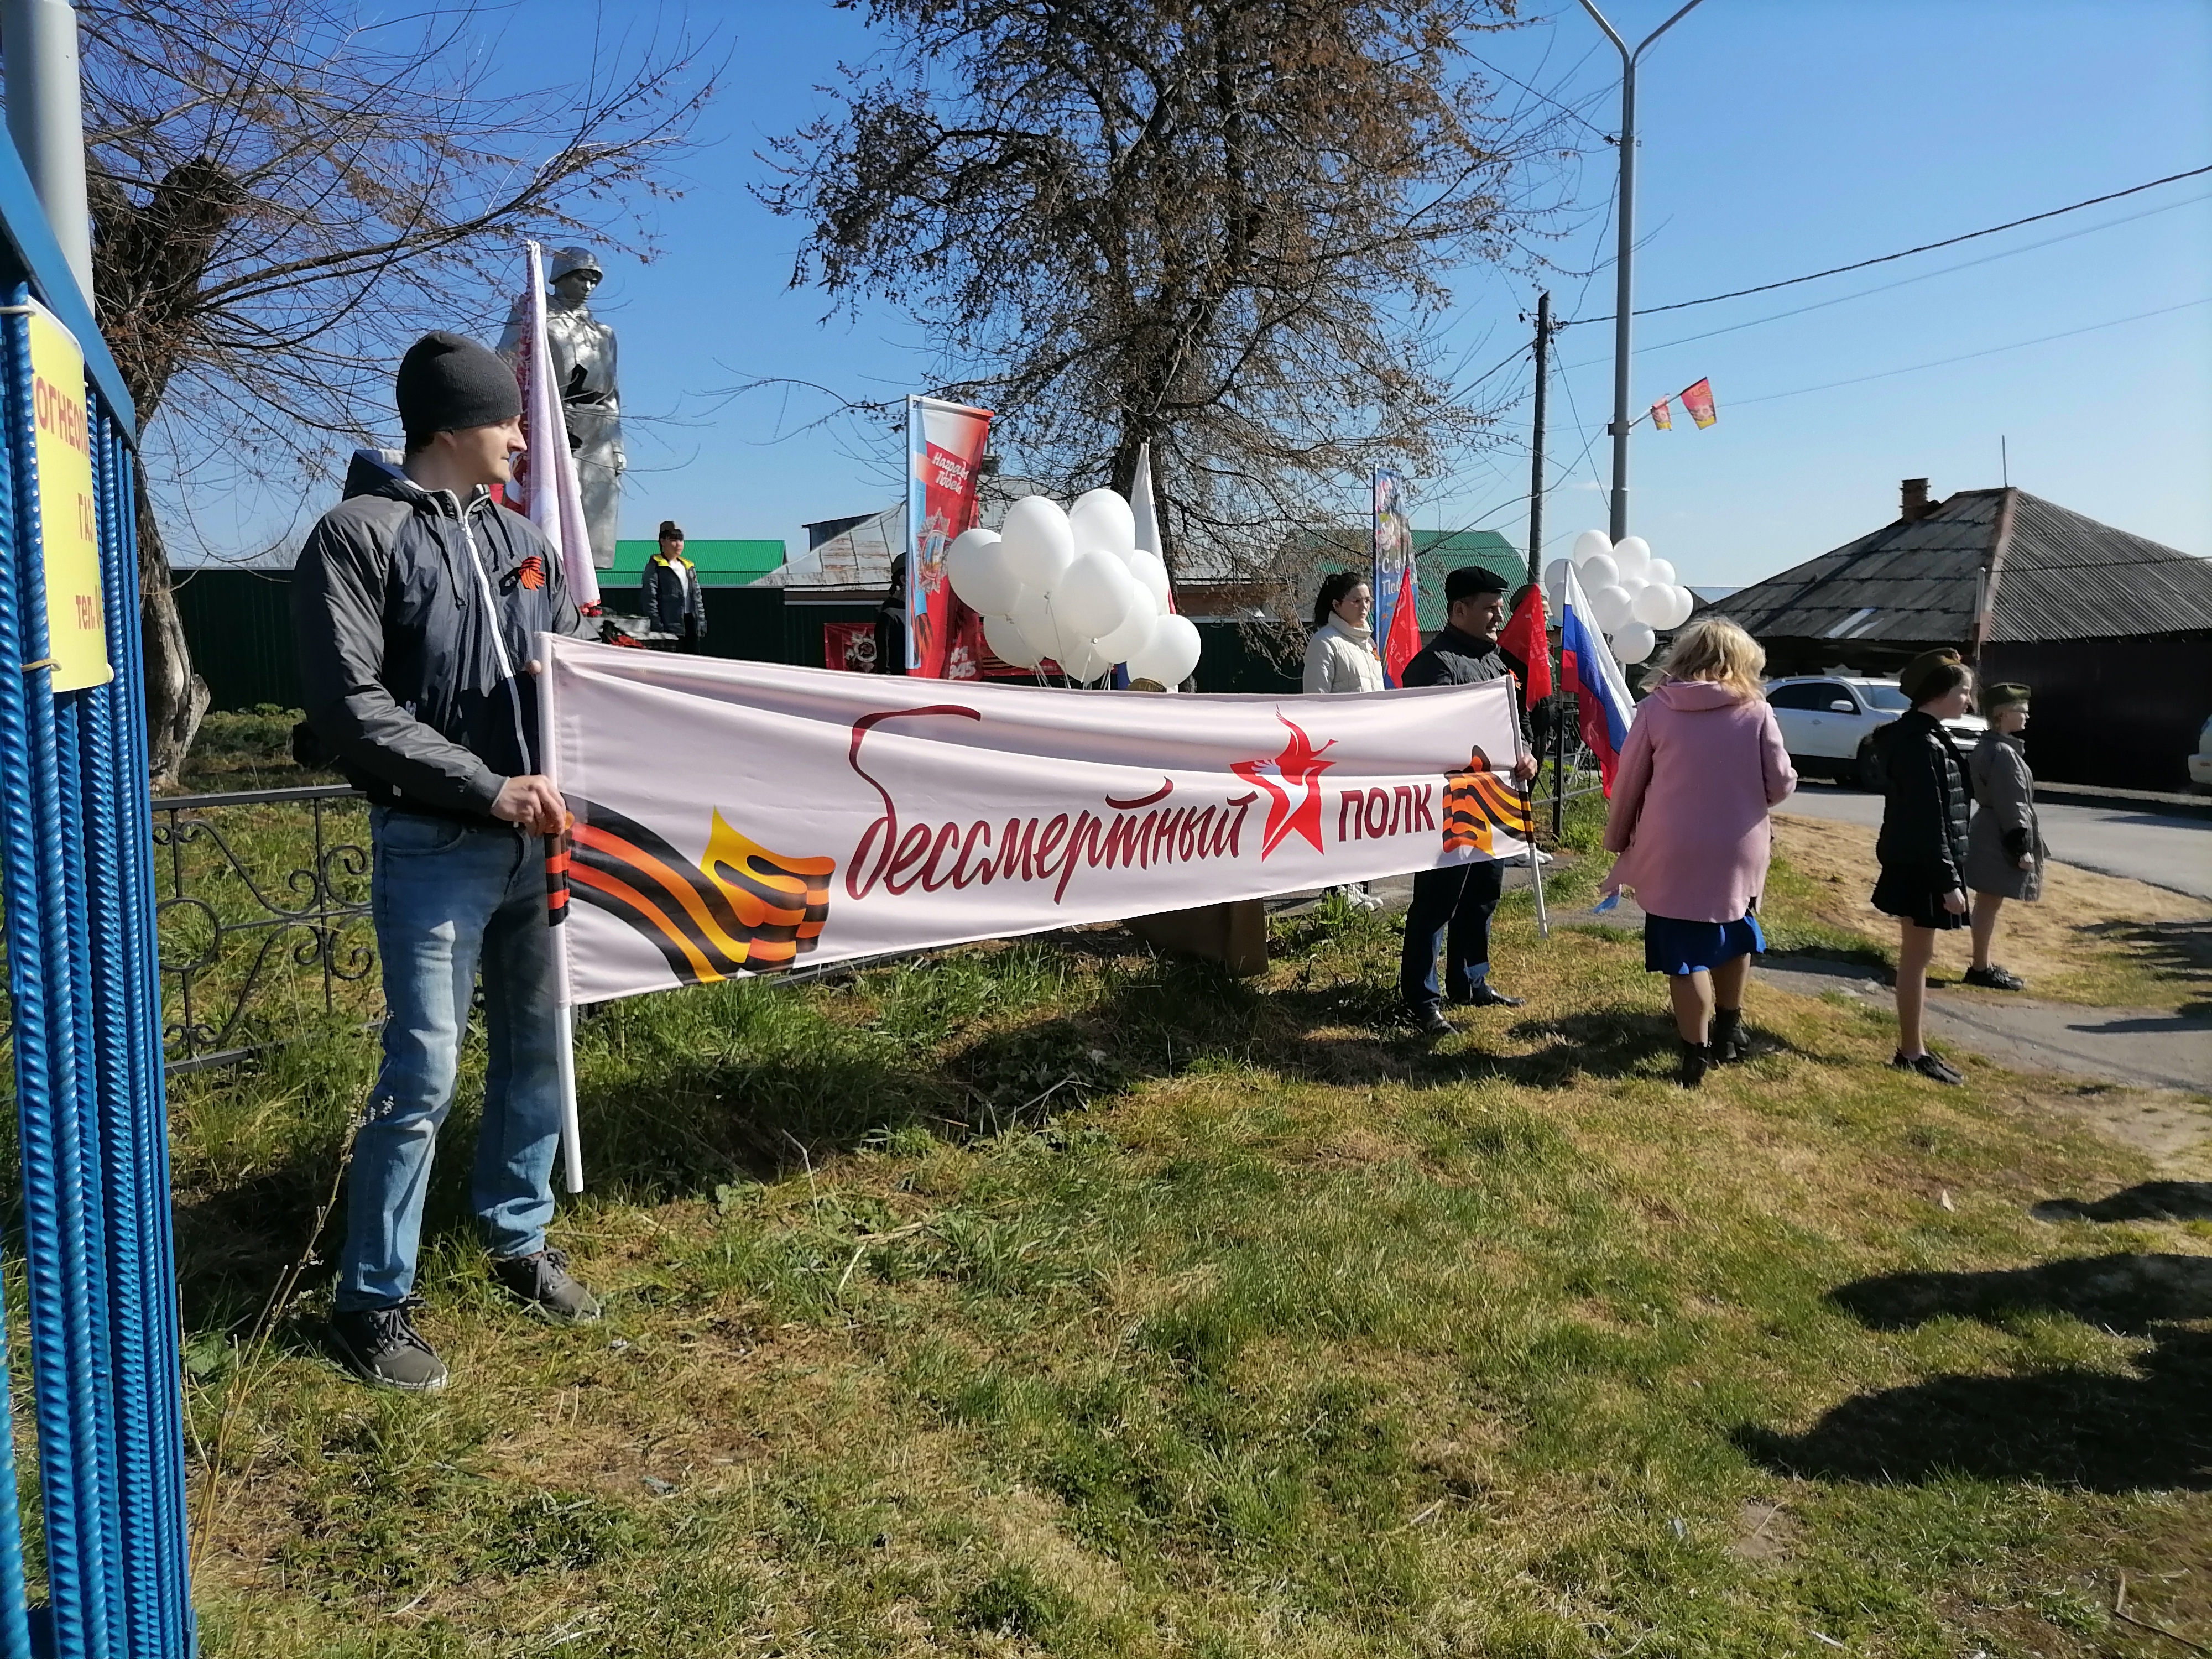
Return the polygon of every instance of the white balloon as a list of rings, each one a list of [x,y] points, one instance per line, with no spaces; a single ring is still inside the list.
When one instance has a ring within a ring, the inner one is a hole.
[[[1677,584],[1675,568],[1667,560],[1652,558],[1644,574],[1648,580],[1656,586],[1672,586]]]
[[[1666,626],[1670,629],[1682,626],[1689,621],[1696,607],[1695,597],[1687,587],[1677,584],[1671,590],[1674,603]]]
[[[1613,547],[1606,532],[1591,528],[1580,533],[1574,543],[1571,556],[1572,562],[1579,566],[1594,557],[1611,555]]]
[[[1612,556],[1620,575],[1646,576],[1652,556],[1648,542],[1639,537],[1632,536],[1624,538],[1613,547]]]
[[[1127,615],[1137,586],[1125,565],[1104,550],[1095,548],[1080,555],[1068,566],[1051,591],[1052,605],[1064,641],[1094,639],[1117,629]]]
[[[1136,586],[1134,599],[1121,623],[1110,632],[1097,638],[1095,645],[1112,662],[1125,662],[1141,651],[1151,637],[1158,616],[1149,592]]]
[[[1565,574],[1570,568],[1570,561],[1565,558],[1556,558],[1550,561],[1546,566],[1543,572],[1543,582],[1547,588],[1563,584]]]
[[[1643,592],[1653,585],[1641,576],[1623,574],[1615,585],[1620,587],[1629,597],[1632,614],[1634,603]]]
[[[1673,625],[1670,620],[1674,610],[1676,590],[1671,586],[1653,582],[1645,585],[1634,597],[1632,606],[1632,615],[1635,621],[1662,631]]]
[[[1594,616],[1601,631],[1610,635],[1631,619],[1631,602],[1628,595],[1618,585],[1607,585],[1598,588],[1589,595]]]
[[[1597,554],[1581,562],[1575,573],[1585,593],[1594,595],[1597,589],[1615,584],[1620,579],[1620,569],[1608,554]]]
[[[1654,630],[1648,625],[1639,621],[1630,621],[1612,635],[1610,644],[1616,660],[1624,665],[1641,663],[1650,655],[1656,643]]]
[[[946,575],[954,592],[969,607],[987,617],[1009,617],[1023,586],[1006,562],[999,533],[978,527],[964,532],[948,547],[945,559]]]
[[[1023,668],[1034,668],[1044,655],[1029,640],[1018,623],[1007,617],[985,615],[983,624],[987,644],[995,655],[1012,665]]]
[[[1073,644],[1064,654],[1055,659],[1063,672],[1069,678],[1079,682],[1088,683],[1102,678],[1114,665],[1114,659],[1103,654],[1094,641],[1085,641]]]
[[[1073,540],[1065,512],[1048,497],[1039,495],[1020,498],[1009,507],[1000,532],[1002,550],[1013,575],[1024,586],[1040,592],[1049,591],[1074,556]]]
[[[1082,495],[1068,509],[1068,520],[1077,548],[1100,547],[1124,562],[1134,550],[1134,522],[1131,507],[1124,497],[1109,489],[1097,489]]]
[[[1133,678],[1148,678],[1166,686],[1177,685],[1192,673],[1200,660],[1202,643],[1197,628],[1187,617],[1174,613],[1158,617],[1152,634],[1142,650],[1127,660],[1128,672]]]
[[[1052,603],[1047,595],[1035,590],[1024,590],[1012,619],[1041,657],[1058,659],[1063,643]]]
[[[1158,611],[1164,615],[1170,611],[1171,588],[1166,568],[1158,554],[1140,549],[1129,559],[1129,568],[1133,576],[1152,593]]]
[[[1564,581],[1547,587],[1547,593],[1548,616],[1555,623],[1564,609],[1565,599],[1565,592]]]

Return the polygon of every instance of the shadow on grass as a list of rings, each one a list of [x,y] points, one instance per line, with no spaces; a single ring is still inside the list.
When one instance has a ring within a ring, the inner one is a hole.
[[[2037,1219],[2051,1222],[2080,1220],[2098,1223],[2212,1220],[2212,1182],[2156,1181],[2140,1183],[2095,1201],[2059,1197],[2033,1205],[2029,1213]]]
[[[2212,1016],[2212,921],[2149,921],[2116,920],[2082,926],[2080,932],[2115,945],[2148,970],[2179,986],[2185,994],[2179,1012],[2201,1017]]]
[[[1897,1330],[1948,1316],[1995,1323],[2054,1311],[2117,1333],[2153,1339],[2124,1371],[2067,1367],[2008,1376],[1944,1375],[1908,1386],[1859,1395],[1836,1407],[1802,1436],[1746,1426],[1732,1437],[1747,1453],[1773,1471],[1798,1477],[1880,1483],[1911,1483],[1957,1478],[2036,1482],[2105,1492],[2212,1488],[2212,1333],[2186,1327],[2212,1316],[2212,1257],[2128,1253],[1980,1273],[1911,1273],[1859,1280],[1832,1292],[1832,1299],[1872,1328]]]

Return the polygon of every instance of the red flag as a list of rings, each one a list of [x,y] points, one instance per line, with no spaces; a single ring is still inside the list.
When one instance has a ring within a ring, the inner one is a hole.
[[[1544,594],[1540,585],[1532,584],[1508,624],[1498,635],[1499,647],[1525,665],[1524,707],[1553,694]]]
[[[1698,428],[1703,429],[1713,424],[1717,419],[1717,413],[1709,379],[1703,379],[1678,394]]]
[[[1655,427],[1658,429],[1671,430],[1671,399],[1662,398],[1650,405],[1650,413]]]

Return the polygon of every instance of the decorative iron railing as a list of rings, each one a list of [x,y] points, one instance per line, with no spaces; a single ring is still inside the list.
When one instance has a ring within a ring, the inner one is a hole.
[[[171,1073],[228,1064],[289,1039],[318,1016],[374,1020],[382,1013],[368,893],[370,867],[366,804],[356,790],[337,785],[153,799],[164,1051]]]

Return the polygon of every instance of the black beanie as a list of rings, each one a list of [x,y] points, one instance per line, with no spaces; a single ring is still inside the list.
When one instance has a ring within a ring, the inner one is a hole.
[[[1505,578],[1486,567],[1468,566],[1454,569],[1448,574],[1445,585],[1447,604],[1483,594],[1493,593],[1503,594],[1508,591],[1509,584]]]
[[[514,369],[487,348],[459,333],[439,330],[423,337],[404,356],[396,377],[396,401],[410,447],[418,447],[439,432],[501,424],[522,414],[522,402]]]

